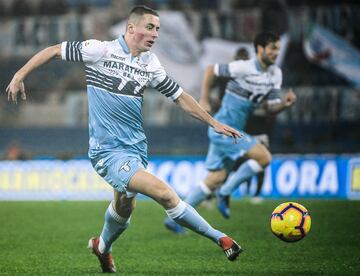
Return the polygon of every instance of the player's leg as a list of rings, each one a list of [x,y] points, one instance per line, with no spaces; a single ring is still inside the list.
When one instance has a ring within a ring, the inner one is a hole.
[[[185,202],[194,207],[198,205],[208,197],[219,185],[223,183],[227,176],[227,172],[224,168],[223,159],[221,148],[213,143],[210,144],[206,159],[206,166],[208,169],[207,175],[203,181],[197,185],[194,185],[189,193],[184,200]],[[164,221],[164,224],[167,229],[172,231],[177,234],[181,234],[185,233],[185,230],[171,218],[167,217]]]
[[[200,184],[193,187],[190,192],[185,199],[185,201],[192,206],[195,207],[208,197],[217,187],[223,183],[227,176],[227,172],[225,169],[226,165],[224,159],[227,157],[223,154],[222,145],[218,143],[216,144],[211,142],[208,151],[205,163],[208,172],[204,180]]]
[[[92,165],[97,173],[109,184],[114,188],[114,199],[109,205],[105,213],[105,219],[103,228],[100,236],[91,238],[88,245],[91,250],[97,257],[104,272],[115,272],[116,270],[112,257],[111,250],[111,246],[116,239],[126,230],[129,224],[131,214],[135,206],[135,199],[136,193],[131,193],[126,191],[126,187],[130,178],[139,168],[144,168],[143,164],[139,161],[138,152],[125,151],[122,149],[118,149],[111,151],[99,152],[91,158]]]
[[[126,230],[130,222],[131,213],[135,207],[135,194],[128,193],[128,194],[121,193],[114,189],[114,199],[109,205],[105,213],[105,220],[103,228],[100,236],[91,238],[88,246],[92,251],[98,258],[102,268],[103,272],[116,272],[116,268],[112,258],[111,251],[113,242]]]
[[[270,163],[271,159],[271,155],[267,148],[257,142],[246,154],[249,160],[242,164],[239,168],[226,182],[219,190],[219,194],[222,196],[228,196],[242,183],[250,178],[254,175],[260,172]]]
[[[258,204],[262,202],[263,200],[261,196],[260,195],[261,190],[264,182],[265,171],[261,171],[261,172],[257,174],[257,184],[255,192],[252,198],[251,199],[251,203],[256,204]]]
[[[234,172],[236,172],[241,165],[249,159],[245,156],[242,156],[236,160],[233,167],[231,171]],[[247,186],[247,192],[248,196],[250,194],[251,182],[251,178],[249,178],[245,183]]]
[[[260,195],[260,193],[262,189],[264,183],[265,171],[261,171],[261,172],[257,174],[257,184],[255,192],[252,199],[251,198],[251,202],[257,204],[262,202],[262,198]],[[257,141],[263,145],[268,149],[269,149],[269,136],[266,134],[261,134],[259,135],[255,135],[254,137]]]
[[[111,251],[111,247],[113,242],[127,229],[130,223],[130,219],[132,211],[135,207],[135,196],[130,194],[123,194],[114,189],[114,199],[109,205],[105,213],[105,221],[100,237],[99,249],[100,253],[106,253]]]
[[[203,201],[219,187],[227,177],[227,172],[224,168],[220,170],[216,170],[210,171],[209,170],[205,178],[199,185],[195,186],[192,190],[187,196],[184,201],[191,205],[191,206],[195,207],[197,206]]]
[[[257,176],[257,185],[256,190],[254,194],[254,197],[259,197],[260,195],[261,190],[264,183],[265,173],[263,170],[262,172],[260,172]]]
[[[184,200],[185,202],[194,207],[198,206],[202,202],[220,185],[221,185],[226,178],[227,174],[226,170],[218,170],[214,171],[209,171],[206,176],[204,180],[198,185],[194,187]],[[185,229],[169,217],[165,217],[164,224],[167,229],[177,234],[185,234]]]
[[[222,247],[229,260],[234,260],[241,253],[241,248],[233,241],[220,231],[216,230],[201,217],[194,208],[180,199],[171,187],[153,175],[143,170],[139,170],[134,174],[129,183],[128,189],[132,191],[141,193],[152,198],[163,206],[168,216],[181,225],[199,234],[212,240]]]

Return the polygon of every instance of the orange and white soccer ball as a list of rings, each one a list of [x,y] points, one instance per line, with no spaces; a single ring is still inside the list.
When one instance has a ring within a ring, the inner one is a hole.
[[[298,241],[302,239],[309,233],[311,226],[311,219],[310,215],[308,211],[305,207],[298,203],[294,202],[287,202],[283,203],[276,207],[272,213],[270,221],[270,226],[273,233],[276,236],[280,239],[287,242],[294,242]]]

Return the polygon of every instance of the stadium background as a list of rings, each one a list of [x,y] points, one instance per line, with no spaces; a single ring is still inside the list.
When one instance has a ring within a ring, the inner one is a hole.
[[[96,175],[87,159],[88,136],[85,79],[82,65],[55,61],[32,73],[25,81],[28,100],[15,105],[8,102],[4,91],[13,74],[38,50],[65,40],[80,40],[89,38],[112,39],[122,32],[123,21],[134,4],[146,4],[160,11],[162,26],[159,39],[153,49],[171,76],[197,99],[203,70],[208,63],[230,61],[236,48],[241,45],[251,50],[251,42],[257,32],[264,29],[281,33],[283,47],[279,62],[284,74],[283,89],[293,88],[298,98],[296,106],[268,120],[255,120],[250,126],[253,130],[264,129],[270,134],[270,145],[274,158],[266,173],[262,194],[266,199],[259,205],[252,205],[247,197],[245,184],[233,196],[242,199],[232,201],[232,218],[224,221],[211,204],[200,206],[199,211],[210,223],[239,240],[246,250],[238,262],[229,265],[211,243],[192,234],[179,238],[166,231],[162,224],[164,214],[159,206],[149,200],[139,200],[129,229],[114,246],[114,256],[119,271],[125,275],[360,275],[359,225],[360,207],[360,199],[360,56],[360,6],[357,1],[313,0],[185,0],[125,1],[95,0],[0,0],[0,258],[0,275],[91,275],[101,271],[96,260],[84,249],[87,239],[101,230],[103,214],[112,196],[110,188]],[[149,142],[150,170],[167,181],[183,196],[204,176],[204,160],[207,148],[206,126],[185,115],[173,104],[154,91],[146,91],[144,105],[145,128]],[[293,199],[310,209],[313,224],[310,235],[297,244],[286,244],[275,238],[269,230],[269,216],[277,204]]]

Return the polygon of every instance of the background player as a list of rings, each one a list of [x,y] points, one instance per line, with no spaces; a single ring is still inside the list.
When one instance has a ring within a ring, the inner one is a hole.
[[[250,113],[245,125],[245,132],[250,134],[254,136],[254,138],[264,145],[265,147],[269,148],[269,134],[272,125],[274,121],[274,117],[264,114],[266,111],[262,105],[258,106],[254,112]],[[226,87],[231,78],[227,77],[217,77],[214,82],[214,86],[218,89],[218,93],[216,97],[209,97],[209,101],[211,109],[206,111],[213,113],[217,112],[220,107],[222,99],[225,93]],[[264,171],[262,171],[257,174],[257,182],[256,189],[251,200],[254,203],[258,203],[262,201],[260,194],[263,185],[264,179]],[[239,47],[236,51],[234,56],[234,60],[246,60],[250,59],[250,55],[248,51],[245,47]],[[238,159],[236,161],[231,171],[235,171],[239,168],[241,164],[248,160],[244,155]],[[248,192],[250,192],[251,178],[246,181],[248,188]]]
[[[248,158],[218,191],[218,208],[224,217],[229,217],[228,198],[239,185],[264,169],[271,162],[271,155],[267,148],[258,142],[254,138],[243,131],[248,116],[260,104],[266,100],[266,110],[271,113],[277,113],[293,105],[296,101],[296,97],[291,88],[283,98],[279,97],[282,81],[282,73],[280,68],[274,64],[280,49],[279,36],[269,32],[262,32],[255,37],[254,43],[256,58],[245,61],[240,60],[225,64],[217,64],[209,66],[205,72],[200,103],[205,109],[209,110],[209,89],[216,76],[232,77],[227,85],[225,94],[220,108],[214,117],[220,121],[225,122],[243,133],[244,137],[237,145],[231,145],[223,135],[218,135],[209,129],[208,133],[210,141],[206,164],[209,171],[203,182],[186,198],[186,202],[194,206],[198,204],[209,194],[224,182],[235,160],[244,155]]]
[[[262,171],[271,162],[271,155],[267,148],[261,144],[253,137],[244,132],[245,123],[250,113],[265,100],[267,110],[272,113],[277,113],[293,105],[297,98],[291,89],[282,99],[279,95],[282,82],[282,73],[280,68],[274,64],[280,49],[279,36],[269,32],[262,32],[256,36],[254,43],[256,58],[248,60],[242,60],[234,61],[228,64],[217,64],[208,66],[204,74],[200,103],[206,110],[210,110],[209,97],[209,91],[216,77],[227,77],[231,78],[226,87],[226,91],[219,110],[214,116],[217,120],[228,124],[241,132],[244,136],[237,144],[233,144],[230,139],[209,129],[208,134],[210,141],[206,162],[208,172],[203,182],[192,190],[184,200],[189,204],[195,207],[206,198],[225,181],[235,162],[238,158],[245,155],[247,159],[217,192],[218,204],[218,209],[224,217],[229,218],[230,214],[229,205],[229,196],[240,184]],[[165,225],[169,230],[180,231],[175,223],[170,220],[166,220]]]
[[[212,240],[221,247],[229,260],[235,260],[241,251],[241,247],[223,233],[213,228],[190,206],[181,200],[170,186],[145,170],[147,163],[147,142],[143,129],[143,120],[141,111],[144,89],[149,86],[153,87],[170,99],[174,100],[184,111],[210,125],[216,132],[232,137],[240,137],[239,132],[215,120],[187,93],[176,83],[169,78],[156,56],[148,51],[157,39],[160,26],[160,21],[157,12],[144,6],[134,7],[129,16],[125,35],[111,41],[88,40],[83,42],[66,42],[46,48],[35,55],[16,73],[7,88],[8,98],[16,104],[19,92],[22,99],[26,99],[25,89],[23,81],[29,73],[38,67],[55,58],[60,58],[64,60],[85,63],[89,109],[89,156],[94,168],[114,189],[114,199],[106,210],[104,226],[100,236],[89,239],[89,246],[92,251],[99,259],[103,272],[116,272],[111,253],[112,243],[129,227],[131,214],[135,206],[135,197],[137,192],[147,195],[163,206],[168,216],[180,224]]]

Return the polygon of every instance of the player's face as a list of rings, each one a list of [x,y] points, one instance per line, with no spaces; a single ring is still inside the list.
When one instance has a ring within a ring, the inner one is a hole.
[[[278,56],[280,48],[280,41],[276,41],[278,42],[272,42],[266,45],[262,50],[261,56],[262,62],[268,66],[274,64]]]
[[[159,17],[156,16],[151,14],[144,14],[138,24],[136,26],[134,36],[135,41],[137,45],[138,50],[141,52],[147,51],[151,48],[158,36],[158,34],[160,27],[160,22]]]

